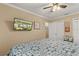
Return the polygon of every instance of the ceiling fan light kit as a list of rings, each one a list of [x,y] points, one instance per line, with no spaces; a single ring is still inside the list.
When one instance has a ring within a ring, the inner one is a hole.
[[[50,8],[50,11],[53,12],[58,10],[63,9],[67,7],[67,5],[65,5],[61,4],[61,5],[58,3],[49,3],[48,7],[44,7],[43,9],[47,9]]]
[[[53,10],[52,8],[53,11],[60,10],[60,7],[57,5],[53,6]]]

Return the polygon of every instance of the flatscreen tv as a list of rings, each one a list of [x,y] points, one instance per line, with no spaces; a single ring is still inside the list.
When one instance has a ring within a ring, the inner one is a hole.
[[[32,22],[30,21],[25,20],[17,18],[14,18],[14,30],[19,31],[23,31],[23,30],[27,31],[31,31],[32,29]]]

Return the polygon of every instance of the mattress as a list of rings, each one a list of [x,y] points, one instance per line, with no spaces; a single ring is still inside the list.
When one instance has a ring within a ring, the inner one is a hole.
[[[43,39],[39,41],[35,41],[28,43],[26,43],[18,44],[13,47],[12,48],[10,51],[9,56],[79,56],[79,45],[74,43],[61,40],[57,39],[58,40],[48,39]]]

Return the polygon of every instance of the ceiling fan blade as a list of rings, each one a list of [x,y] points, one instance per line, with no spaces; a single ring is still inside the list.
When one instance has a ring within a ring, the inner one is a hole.
[[[44,7],[43,9],[51,8],[53,6],[47,6],[49,7]]]
[[[53,8],[52,6],[50,12],[53,12]]]
[[[60,5],[60,8],[66,8],[68,6],[66,5]]]

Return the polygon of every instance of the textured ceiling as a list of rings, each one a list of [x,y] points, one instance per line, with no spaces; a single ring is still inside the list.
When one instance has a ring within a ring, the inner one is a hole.
[[[11,5],[24,9],[34,13],[43,17],[48,20],[52,20],[57,19],[63,16],[68,15],[74,13],[79,12],[79,3],[64,3],[62,4],[66,4],[68,7],[64,9],[53,12],[50,12],[50,9],[44,9],[46,10],[42,9],[49,4],[47,3],[11,3]]]

